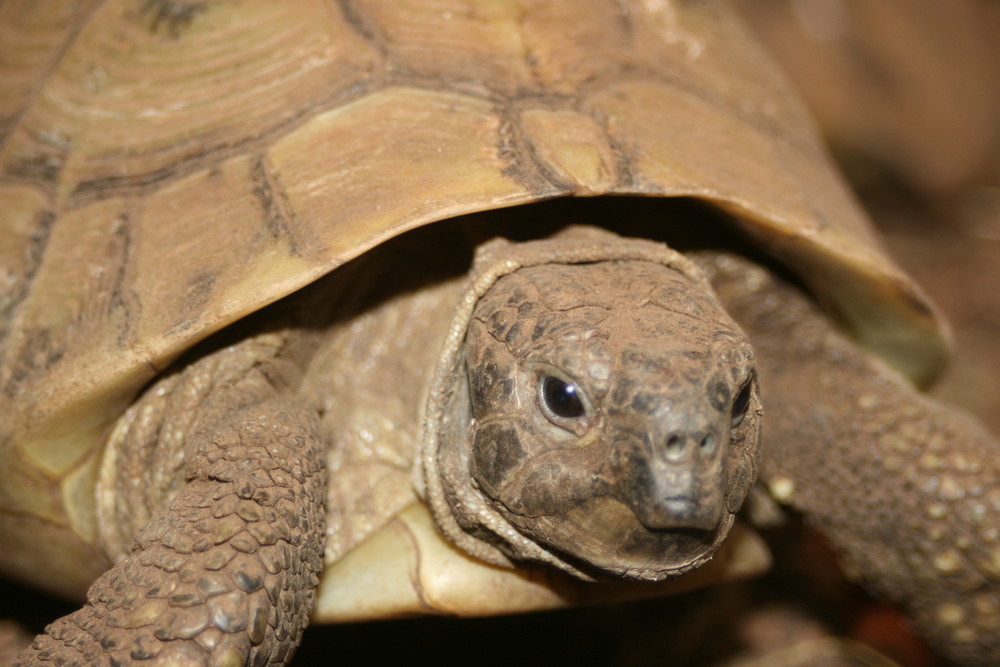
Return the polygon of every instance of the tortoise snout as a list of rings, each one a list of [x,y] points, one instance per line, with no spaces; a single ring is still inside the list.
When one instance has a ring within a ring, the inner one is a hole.
[[[628,503],[642,524],[653,531],[680,528],[710,530],[716,528],[724,509],[724,467],[719,455],[723,442],[720,435],[710,430],[677,430],[658,440],[661,444],[633,469],[624,490]]]

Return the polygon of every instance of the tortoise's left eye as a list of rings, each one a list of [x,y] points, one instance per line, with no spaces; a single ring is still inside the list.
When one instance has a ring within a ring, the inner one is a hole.
[[[542,380],[541,393],[544,406],[555,416],[562,419],[574,419],[584,416],[586,411],[580,396],[580,390],[576,385],[553,376],[547,376]]]
[[[752,388],[752,380],[747,382],[739,391],[732,405],[731,420],[731,427],[735,428],[741,424],[745,416],[749,406]]]

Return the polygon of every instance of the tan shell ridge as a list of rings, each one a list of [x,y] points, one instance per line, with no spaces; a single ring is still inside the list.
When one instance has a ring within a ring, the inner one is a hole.
[[[747,228],[842,315],[860,339],[888,356],[907,357],[912,377],[930,375],[944,357],[943,337],[923,293],[880,250],[869,224],[824,157],[811,123],[765,55],[719,2],[555,2],[379,3],[373,2],[205,3],[180,17],[162,16],[141,3],[109,0],[78,13],[68,4],[7,3],[0,15],[0,142],[0,355],[0,390],[8,407],[0,424],[0,533],[27,535],[23,519],[46,524],[70,561],[91,562],[98,556],[92,490],[103,434],[140,388],[193,343],[407,229],[464,213],[568,195],[618,194],[698,197],[741,214]],[[1,567],[50,583],[55,557],[41,555],[33,565],[2,558]]]

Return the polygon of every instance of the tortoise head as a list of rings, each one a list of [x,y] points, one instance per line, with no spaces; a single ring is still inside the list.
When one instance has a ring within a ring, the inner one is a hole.
[[[654,581],[687,571],[709,560],[726,536],[756,474],[761,424],[752,350],[748,340],[718,302],[700,273],[683,257],[656,243],[618,240],[609,259],[582,262],[574,251],[572,261],[545,261],[558,241],[540,242],[526,253],[539,261],[502,260],[505,275],[482,278],[461,342],[463,363],[449,392],[447,416],[439,423],[436,461],[424,461],[429,499],[446,534],[475,555],[498,561],[491,547],[510,559],[546,561],[583,578],[621,577]],[[595,258],[609,249],[590,246]]]

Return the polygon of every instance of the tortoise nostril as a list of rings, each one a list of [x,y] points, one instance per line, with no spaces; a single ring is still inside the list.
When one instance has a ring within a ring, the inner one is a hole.
[[[666,453],[668,458],[673,459],[678,459],[683,455],[685,447],[683,438],[675,434],[668,437],[666,444]]]
[[[680,461],[687,456],[697,455],[702,456],[711,456],[716,448],[716,442],[714,437],[711,433],[703,434],[696,433],[692,434],[672,434],[666,440],[664,449],[667,459],[674,461]]]

